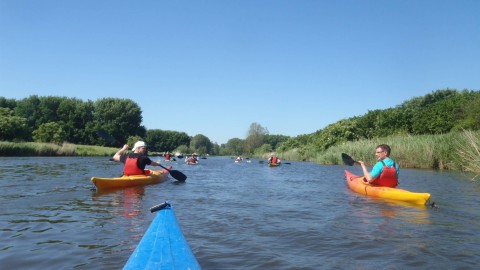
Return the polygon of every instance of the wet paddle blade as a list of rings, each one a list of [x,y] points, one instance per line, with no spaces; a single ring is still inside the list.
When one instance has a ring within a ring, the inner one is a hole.
[[[186,180],[187,178],[187,176],[181,172],[176,170],[169,170],[170,175],[177,180],[182,182]]]
[[[181,172],[176,170],[172,170],[168,168],[163,166],[164,165],[159,164],[159,166],[168,171],[172,177],[179,181],[184,182],[187,178],[187,176]]]
[[[342,153],[341,156],[344,163],[349,166],[353,166],[355,162],[355,160],[353,160],[353,158],[348,155],[344,153]]]

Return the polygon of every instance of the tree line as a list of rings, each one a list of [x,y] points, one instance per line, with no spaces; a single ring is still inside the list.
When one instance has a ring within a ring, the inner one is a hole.
[[[480,91],[447,89],[440,89],[424,96],[412,98],[395,107],[381,110],[371,110],[363,115],[340,120],[310,134],[304,134],[293,137],[278,135],[269,135],[268,130],[256,122],[251,125],[246,139],[232,138],[225,146],[226,152],[233,153],[254,154],[260,156],[271,151],[287,152],[295,149],[301,159],[307,159],[307,153],[322,152],[333,146],[339,145],[349,141],[368,140],[400,135],[404,136],[445,134],[451,132],[465,130],[480,130]]]
[[[39,97],[35,95],[19,100],[0,98],[0,141],[31,141],[61,143],[66,142],[78,144],[121,147],[125,142],[132,144],[137,140],[145,140],[149,146],[149,150],[157,152],[176,151],[183,153],[197,152],[198,154],[259,156],[272,151],[284,152],[296,149],[301,156],[308,151],[324,151],[330,147],[350,141],[379,138],[397,135],[445,134],[453,131],[468,130],[480,130],[480,91],[446,89],[442,89],[423,96],[410,99],[395,107],[381,110],[370,110],[364,115],[340,120],[310,134],[304,134],[294,137],[269,134],[268,129],[255,122],[250,125],[245,138],[232,138],[225,144],[220,145],[211,142],[209,138],[201,134],[190,137],[186,132],[155,129],[147,130],[142,124],[142,110],[136,103],[128,99],[105,98],[94,101],[83,101],[75,98],[59,97]]]
[[[46,142],[59,144],[66,142],[75,144],[120,147],[125,143],[133,144],[137,140],[143,140],[147,142],[150,151],[159,152],[172,151],[179,148],[185,153],[197,151],[203,154],[215,154],[218,149],[206,136],[199,134],[192,137],[183,132],[155,129],[147,130],[142,124],[142,109],[133,101],[128,99],[112,98],[103,98],[96,101],[85,101],[75,98],[49,96],[45,97],[33,96],[18,100],[0,97],[0,141],[25,142]]]
[[[423,96],[410,99],[395,107],[381,110],[370,110],[364,115],[343,119],[327,126],[311,134],[300,135],[289,139],[278,147],[278,151],[287,151],[295,148],[302,154],[309,150],[320,152],[324,151],[330,147],[350,141],[381,138],[393,136],[433,135],[465,130],[480,130],[480,91],[464,90],[460,91],[452,89],[442,89]]]

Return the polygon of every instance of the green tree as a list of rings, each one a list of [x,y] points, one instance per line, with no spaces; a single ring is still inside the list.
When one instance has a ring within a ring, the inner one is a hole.
[[[187,145],[181,145],[177,147],[174,151],[175,153],[179,153],[184,154],[191,152],[190,151]]]
[[[91,134],[95,133],[93,121],[94,123],[94,105],[92,101],[84,102],[78,99],[72,98],[65,98],[60,101],[57,110],[58,118],[60,119],[59,123],[62,127],[66,135],[66,140],[73,143],[82,144],[95,144],[96,142]]]
[[[265,144],[264,144],[260,147],[255,150],[255,153],[260,155],[264,153],[268,153],[273,151],[272,145],[267,143]]]
[[[478,93],[469,100],[465,102],[464,107],[460,108],[462,116],[463,116],[461,120],[457,122],[453,128],[453,130],[480,130],[480,93]]]
[[[17,101],[14,99],[8,99],[4,97],[0,97],[0,108],[7,108],[13,111],[14,109],[17,105]]]
[[[264,144],[269,144],[273,150],[277,149],[277,148],[280,144],[289,140],[290,138],[289,136],[281,135],[275,135],[265,134],[264,137]],[[264,145],[260,146],[263,147],[263,146]]]
[[[450,90],[442,90],[434,93],[434,97],[430,97],[429,100],[435,100],[436,102],[430,102],[414,116],[412,127],[414,134],[443,134],[451,131],[457,122],[461,122],[464,117],[464,108],[466,103],[474,97],[474,93],[466,91],[460,93],[458,92],[450,92]]]
[[[96,101],[94,105],[95,109],[94,116],[97,131],[117,139],[114,141],[103,138],[104,145],[113,146],[120,146],[124,144],[121,142],[126,142],[128,137],[133,136],[145,137],[146,129],[141,125],[142,121],[142,112],[139,106],[131,100],[114,98],[104,98]]]
[[[264,144],[264,137],[269,133],[267,128],[265,128],[258,123],[255,122],[250,125],[245,142],[245,153],[253,153],[254,150]]]
[[[191,140],[190,144],[190,148],[191,150],[196,152],[200,155],[204,155],[211,152],[212,144],[208,137],[205,136],[201,134],[196,134]]]
[[[349,141],[353,141],[357,140],[361,138],[361,132],[356,125],[355,119],[343,119],[333,124],[329,125],[324,129],[318,132],[318,133],[313,144],[318,150],[323,151],[332,146],[344,142]]]
[[[27,124],[27,120],[22,117],[14,116],[12,110],[8,108],[0,107],[0,141],[20,141],[27,140],[30,136],[30,130]]]
[[[39,128],[33,131],[33,139],[37,142],[50,142],[60,144],[65,141],[66,136],[62,129],[62,128],[58,123],[52,122],[47,122],[49,123],[41,124]]]
[[[245,153],[244,151],[244,147],[245,141],[241,139],[237,138],[233,138],[233,139],[228,140],[223,150],[222,155],[240,155]]]
[[[171,151],[175,149],[181,145],[189,145],[191,138],[184,132],[171,131],[167,130],[151,129],[153,130],[147,130],[146,135],[146,142],[149,146],[152,151],[162,152]]]
[[[23,99],[17,102],[17,106],[15,107],[14,114],[19,117],[25,118],[27,121],[27,125],[33,130],[34,130],[38,127],[37,122],[41,117],[41,113],[39,109],[40,100],[38,96],[37,95],[33,95],[31,96]]]

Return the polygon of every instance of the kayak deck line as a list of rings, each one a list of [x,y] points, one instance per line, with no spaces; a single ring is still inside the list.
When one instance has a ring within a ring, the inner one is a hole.
[[[199,270],[201,268],[196,258],[190,248],[180,228],[172,207],[170,203],[166,202],[150,207],[151,212],[158,212],[156,216],[145,233],[137,246],[126,263],[123,269],[184,269]]]

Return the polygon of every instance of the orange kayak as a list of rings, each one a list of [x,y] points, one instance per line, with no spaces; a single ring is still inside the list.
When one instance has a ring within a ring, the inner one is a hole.
[[[141,185],[147,185],[154,184],[162,182],[166,180],[169,174],[168,170],[162,169],[164,170],[150,170],[151,173],[148,175],[137,175],[123,176],[115,178],[108,178],[92,177],[91,180],[98,190],[117,188],[122,188]],[[171,169],[172,165],[167,168]]]
[[[395,200],[417,205],[425,205],[429,201],[430,195],[429,193],[419,193],[413,192],[398,188],[393,188],[368,184],[364,181],[364,177],[356,175],[346,170],[345,169],[346,180],[347,184],[352,191],[369,196],[382,198],[387,199]]]

